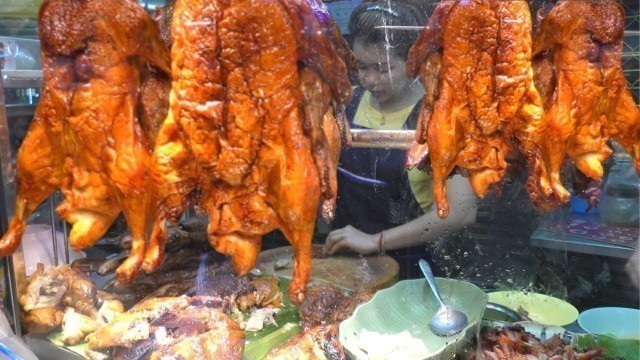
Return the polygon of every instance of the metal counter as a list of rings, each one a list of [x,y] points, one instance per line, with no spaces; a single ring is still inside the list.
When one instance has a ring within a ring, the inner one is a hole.
[[[565,212],[563,212],[557,216],[553,216],[545,220],[531,236],[531,245],[551,249],[572,252],[596,255],[613,257],[626,259],[630,257],[634,250],[630,247],[617,245],[567,234],[554,232],[543,229],[545,223],[550,223],[569,218],[578,218],[596,222],[603,222],[598,215],[587,215]]]

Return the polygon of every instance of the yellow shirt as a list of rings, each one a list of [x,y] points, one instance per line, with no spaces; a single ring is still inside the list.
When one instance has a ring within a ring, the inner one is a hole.
[[[415,104],[403,109],[393,112],[383,113],[376,109],[371,104],[371,93],[365,90],[354,117],[354,124],[367,128],[377,130],[399,130],[403,128]],[[425,213],[431,208],[434,202],[433,195],[433,180],[432,175],[413,167],[413,169],[409,170],[408,176],[411,189],[417,201]]]

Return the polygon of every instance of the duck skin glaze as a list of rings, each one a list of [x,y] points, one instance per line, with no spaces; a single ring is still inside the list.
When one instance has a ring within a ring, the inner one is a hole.
[[[39,26],[44,79],[43,94],[28,132],[17,156],[17,192],[14,215],[9,229],[0,242],[0,255],[5,256],[15,251],[25,230],[27,219],[34,209],[58,188],[66,198],[57,209],[58,214],[72,225],[69,240],[75,251],[90,246],[104,234],[121,211],[125,215],[133,240],[131,255],[117,270],[118,280],[129,281],[134,277],[144,256],[149,208],[151,176],[148,170],[154,136],[148,135],[157,130],[167,110],[162,111],[164,99],[157,93],[164,91],[170,64],[168,51],[161,39],[155,24],[135,0],[44,0],[39,13]]]
[[[162,261],[167,231],[166,220],[176,223],[189,205],[196,205],[209,215],[208,235],[210,243],[217,251],[230,255],[236,272],[243,276],[253,267],[261,247],[261,235],[279,228],[295,249],[295,269],[290,291],[293,301],[302,301],[310,270],[312,236],[320,199],[331,202],[336,196],[336,171],[340,142],[340,128],[335,115],[350,99],[351,90],[346,67],[315,17],[307,2],[300,0],[263,1],[259,0],[178,0],[174,5],[172,27],[172,85],[169,114],[160,131],[152,161],[152,172],[158,195],[158,209],[143,266],[146,272],[154,271]]]
[[[563,162],[567,156],[585,176],[598,182],[603,178],[603,161],[613,153],[606,142],[612,137],[632,156],[636,170],[640,175],[640,119],[638,109],[628,88],[622,69],[622,54],[625,14],[621,5],[614,1],[606,0],[580,1],[567,1],[561,0],[553,7],[543,20],[533,42],[534,64],[537,86],[543,95],[549,132],[545,145],[550,177],[557,203],[564,204],[570,200],[570,194],[563,186],[561,172]]]
[[[519,149],[527,160],[530,170],[526,188],[533,200],[541,202],[550,197],[552,192],[544,163],[540,144],[545,128],[541,99],[533,84],[533,75],[531,65],[531,19],[529,7],[525,1],[481,0],[462,1],[448,0],[439,3],[427,25],[410,51],[405,70],[410,78],[420,75],[427,92],[421,108],[414,146],[408,152],[408,166],[418,165],[425,160],[429,161],[434,174],[434,193],[439,216],[444,219],[450,212],[446,197],[445,181],[456,166],[465,170],[475,193],[483,198],[491,185],[503,179],[506,168],[505,155],[515,148]]]

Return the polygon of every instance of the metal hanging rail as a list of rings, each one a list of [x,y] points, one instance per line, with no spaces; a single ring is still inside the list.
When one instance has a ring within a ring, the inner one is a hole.
[[[383,148],[408,150],[413,144],[415,137],[415,130],[371,130],[353,129],[349,131],[352,139],[351,144],[352,147],[363,148]]]

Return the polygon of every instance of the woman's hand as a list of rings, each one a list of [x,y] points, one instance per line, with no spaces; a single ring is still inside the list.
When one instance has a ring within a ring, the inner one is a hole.
[[[635,250],[627,263],[625,267],[626,272],[631,280],[631,281],[636,288],[640,288],[640,245]]]
[[[381,234],[367,234],[349,225],[345,227],[331,232],[327,236],[323,249],[326,254],[333,254],[339,250],[348,249],[352,250],[361,254],[367,254],[376,253],[378,250],[378,241]]]

